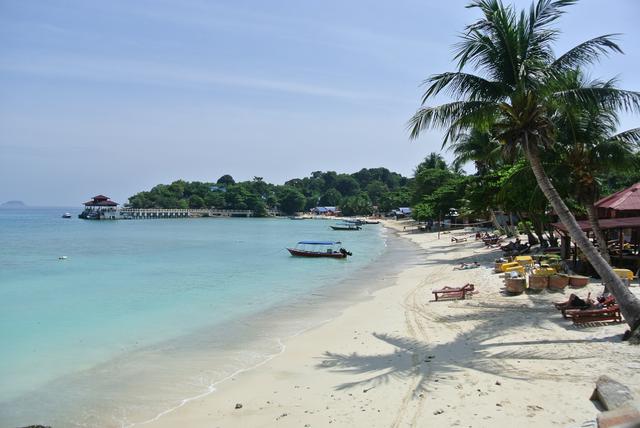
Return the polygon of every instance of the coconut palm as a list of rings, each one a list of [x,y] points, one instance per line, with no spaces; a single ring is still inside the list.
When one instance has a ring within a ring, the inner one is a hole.
[[[614,134],[618,125],[618,117],[617,112],[594,105],[586,109],[582,106],[559,105],[558,114],[555,120],[558,127],[556,151],[559,156],[569,168],[575,197],[585,207],[590,224],[598,243],[601,255],[606,261],[610,262],[606,239],[599,226],[595,203],[600,197],[598,177],[609,171],[622,171],[634,167],[634,149],[640,142],[640,129],[638,128]],[[566,74],[570,87],[578,88],[586,86],[596,87],[601,84],[597,82],[585,83],[584,77],[580,71],[576,70]]]
[[[426,80],[427,89],[422,100],[423,105],[409,121],[411,138],[417,138],[423,130],[437,127],[445,129],[445,145],[456,135],[474,128],[489,128],[493,137],[506,147],[522,150],[531,167],[539,186],[570,235],[616,297],[625,318],[631,327],[633,336],[640,340],[640,302],[624,285],[583,232],[546,173],[539,152],[549,147],[555,142],[556,127],[553,118],[558,104],[570,104],[586,107],[596,105],[604,109],[635,111],[640,110],[640,93],[621,90],[610,81],[596,87],[566,88],[561,77],[566,71],[591,64],[610,52],[622,52],[611,35],[600,36],[580,44],[556,58],[551,47],[560,32],[551,26],[575,0],[539,0],[532,4],[529,11],[517,13],[512,6],[504,6],[500,0],[473,0],[468,7],[480,9],[482,18],[467,27],[456,47],[457,71],[433,75]],[[448,92],[455,100],[435,107],[426,105],[429,100],[443,91]],[[464,70],[469,66],[475,68],[476,74]]]
[[[478,176],[483,176],[499,163],[500,151],[500,145],[491,136],[487,131],[483,131],[477,128],[473,128],[466,132],[462,133],[456,137],[454,141],[449,146],[449,150],[451,150],[455,156],[452,165],[453,168],[459,168],[469,162],[473,162]]]

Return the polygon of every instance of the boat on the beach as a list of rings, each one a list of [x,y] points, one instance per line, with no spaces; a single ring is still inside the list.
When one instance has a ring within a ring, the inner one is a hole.
[[[359,230],[362,228],[360,226],[355,224],[349,223],[344,223],[346,224],[330,225],[331,229],[338,231],[354,231]]]
[[[307,257],[323,257],[344,259],[352,253],[341,247],[341,242],[337,241],[299,241],[295,248],[286,248],[292,256]]]
[[[67,212],[68,213],[64,213],[62,216],[62,218],[68,219],[72,218],[72,215],[71,214]]]

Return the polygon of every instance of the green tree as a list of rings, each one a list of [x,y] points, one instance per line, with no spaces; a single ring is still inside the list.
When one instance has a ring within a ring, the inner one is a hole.
[[[572,183],[573,195],[585,208],[592,229],[598,242],[601,256],[610,263],[607,241],[599,225],[595,202],[600,198],[600,187],[597,179],[609,171],[624,171],[634,167],[634,150],[640,142],[640,128],[633,129],[615,134],[619,122],[617,112],[598,105],[585,107],[578,105],[561,105],[555,119],[558,127],[556,153],[564,161],[564,165],[570,173]],[[597,86],[585,82],[584,77],[579,70],[566,73],[567,86],[577,89],[587,86]]]
[[[326,191],[321,197],[319,201],[319,206],[339,206],[342,198],[342,195],[337,189],[333,188]]]
[[[204,199],[205,206],[209,208],[214,208],[221,209],[225,208],[225,198],[223,192],[209,192]]]
[[[357,195],[345,197],[342,202],[341,209],[342,213],[347,216],[360,215],[368,215],[372,213],[371,203],[366,193],[361,193]]]
[[[382,197],[389,192],[389,189],[385,183],[379,180],[375,179],[375,180],[370,181],[366,187],[366,191],[373,205],[379,206]]]
[[[306,199],[304,195],[294,187],[283,186],[278,194],[278,198],[280,210],[286,214],[293,214],[301,211],[305,208]]]
[[[612,82],[576,89],[564,86],[561,76],[568,70],[593,63],[608,52],[622,52],[609,34],[594,38],[578,45],[559,57],[554,56],[552,45],[560,31],[550,26],[564,13],[564,8],[576,0],[540,0],[531,5],[530,11],[518,13],[512,6],[504,6],[500,0],[473,0],[469,6],[482,12],[483,17],[466,28],[456,49],[457,71],[434,75],[427,79],[428,87],[423,98],[423,104],[410,121],[411,137],[416,139],[422,131],[434,127],[442,127],[446,129],[445,144],[456,135],[474,128],[489,129],[492,137],[511,150],[521,149],[530,164],[538,185],[575,242],[615,296],[636,340],[640,340],[640,300],[631,293],[581,230],[573,215],[557,191],[546,173],[540,157],[540,151],[553,144],[556,130],[552,118],[559,104],[598,105],[611,110],[623,109],[635,111],[640,108],[640,93],[618,89]],[[448,91],[456,101],[434,107],[423,106],[442,91]],[[464,71],[467,66],[474,67],[477,75]]]
[[[229,186],[235,184],[235,181],[231,175],[225,174],[218,179],[216,183],[220,185]]]
[[[199,209],[205,207],[205,203],[202,197],[201,197],[197,195],[193,195],[189,198],[188,202],[189,208]]]
[[[337,176],[335,184],[335,189],[339,191],[341,195],[348,196],[353,196],[358,194],[360,190],[360,187],[358,183],[354,178],[347,174],[341,174]]]

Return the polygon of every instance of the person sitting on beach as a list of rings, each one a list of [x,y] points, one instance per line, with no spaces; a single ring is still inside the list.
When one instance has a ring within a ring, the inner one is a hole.
[[[582,299],[577,295],[572,293],[567,301],[562,303],[555,303],[556,308],[561,309],[588,309],[592,308],[593,304],[590,298]]]
[[[454,270],[460,270],[471,269],[480,267],[480,263],[479,263],[476,261],[472,262],[474,263],[461,263],[460,266],[458,266],[454,267]]]

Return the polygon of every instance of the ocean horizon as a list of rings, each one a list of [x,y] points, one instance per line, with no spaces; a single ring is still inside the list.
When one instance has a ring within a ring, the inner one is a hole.
[[[0,249],[1,338],[7,346],[0,365],[0,419],[6,424],[24,425],[39,423],[72,426],[131,426],[154,418],[188,400],[213,392],[217,384],[238,372],[258,365],[284,350],[282,340],[333,317],[351,298],[358,298],[385,281],[380,259],[386,259],[386,269],[400,261],[399,253],[389,250],[387,232],[379,225],[369,225],[357,232],[331,231],[331,221],[316,220],[296,221],[268,218],[220,218],[111,221],[89,221],[76,219],[78,208],[32,208],[0,210],[0,235],[4,242]],[[340,240],[354,255],[346,260],[294,258],[285,249],[300,240]],[[74,214],[72,219],[60,218],[65,210]]]

